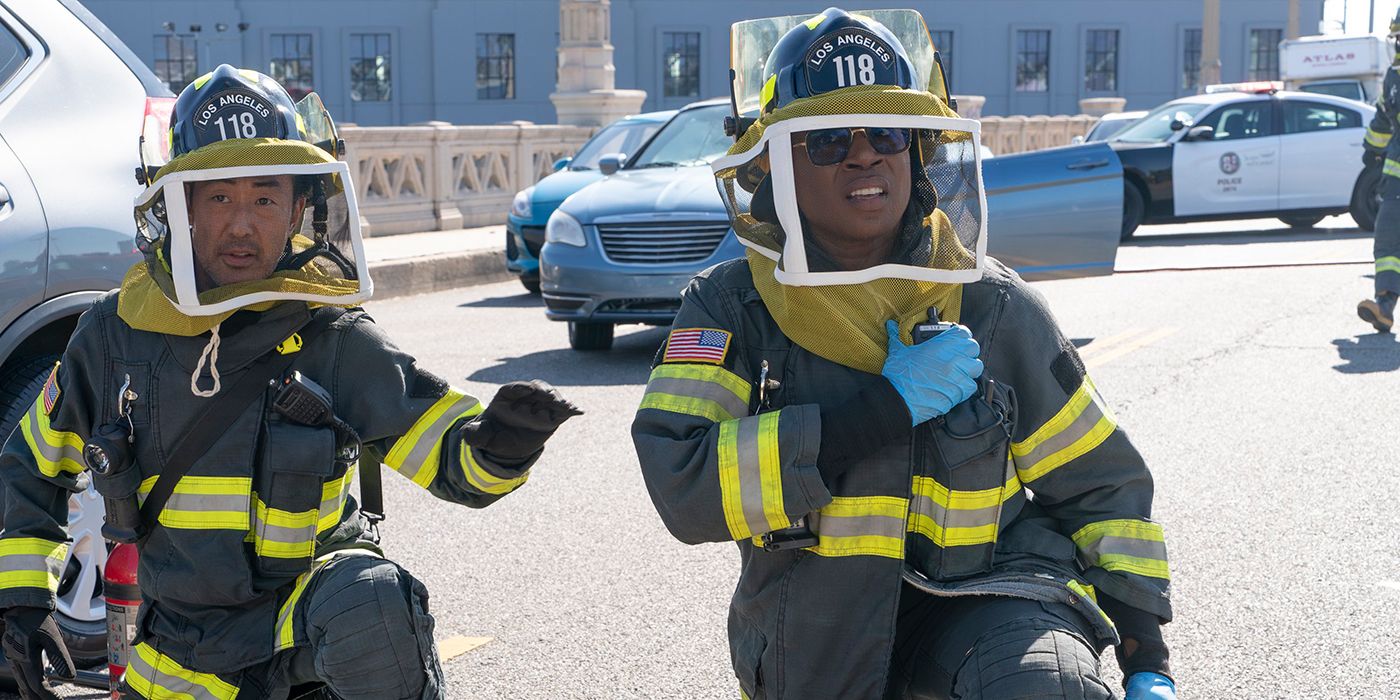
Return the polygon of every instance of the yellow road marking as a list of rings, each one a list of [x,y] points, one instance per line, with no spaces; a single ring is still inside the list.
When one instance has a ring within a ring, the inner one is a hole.
[[[494,639],[493,637],[475,637],[455,636],[438,643],[439,655],[441,662],[445,663],[455,658],[482,646]]]
[[[1103,338],[1096,338],[1079,351],[1080,357],[1085,360],[1096,355],[1109,351],[1116,345],[1145,330],[1140,328],[1130,328],[1125,331]]]
[[[1137,337],[1127,342],[1119,344],[1104,352],[1095,355],[1084,361],[1086,368],[1096,368],[1143,347],[1170,336],[1179,330],[1177,327],[1164,327]]]

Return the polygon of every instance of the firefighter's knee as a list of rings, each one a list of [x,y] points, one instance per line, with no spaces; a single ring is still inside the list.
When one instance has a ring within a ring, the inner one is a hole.
[[[443,697],[442,673],[433,639],[433,620],[428,611],[428,596],[423,584],[393,562],[371,557],[349,556],[324,570],[307,607],[306,616],[316,675],[329,685],[336,696],[350,700],[377,698],[431,699]]]
[[[961,700],[1008,700],[1020,698],[1037,698],[1059,700],[1110,700],[1114,695],[1100,676],[1098,652],[1079,634],[1052,620],[1028,619],[1005,624],[984,634],[965,658],[954,678],[952,697]]]

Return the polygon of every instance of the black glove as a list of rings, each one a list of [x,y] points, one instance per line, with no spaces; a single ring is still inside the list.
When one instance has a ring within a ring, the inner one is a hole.
[[[48,609],[24,606],[10,608],[4,611],[5,631],[0,646],[11,666],[20,696],[26,700],[57,700],[58,696],[45,685],[43,654],[47,653],[49,660],[59,676],[70,679],[74,677],[72,660],[55,621]]]
[[[1363,149],[1362,160],[1364,167],[1375,167],[1380,166],[1383,160],[1383,152],[1367,148]]]
[[[522,462],[541,450],[546,440],[569,418],[583,413],[548,384],[538,380],[527,382],[513,382],[503,385],[478,419],[469,423],[462,428],[463,441],[504,462]]]

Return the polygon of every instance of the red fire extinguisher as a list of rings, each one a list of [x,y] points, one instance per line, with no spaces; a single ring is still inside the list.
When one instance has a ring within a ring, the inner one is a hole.
[[[135,636],[138,612],[142,597],[137,582],[137,574],[139,557],[137,547],[133,544],[116,544],[109,554],[103,578],[107,626],[107,645],[109,660],[109,684],[111,700],[120,700],[119,686],[130,656],[132,640]]]

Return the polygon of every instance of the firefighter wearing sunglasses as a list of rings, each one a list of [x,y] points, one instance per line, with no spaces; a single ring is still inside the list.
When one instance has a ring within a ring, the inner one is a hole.
[[[845,12],[834,7],[814,17],[783,17],[737,23],[731,31],[735,146],[713,166],[735,230],[748,249],[745,257],[702,272],[691,282],[671,334],[659,353],[631,431],[655,509],[675,536],[686,543],[734,541],[743,566],[728,617],[732,662],[743,696],[752,700],[923,698],[1108,698],[1116,695],[1100,674],[1100,652],[1114,644],[1130,700],[1175,698],[1161,626],[1172,617],[1164,530],[1152,519],[1153,479],[1038,294],[985,252],[986,206],[981,186],[977,123],[957,117],[923,19],[914,11]]]

